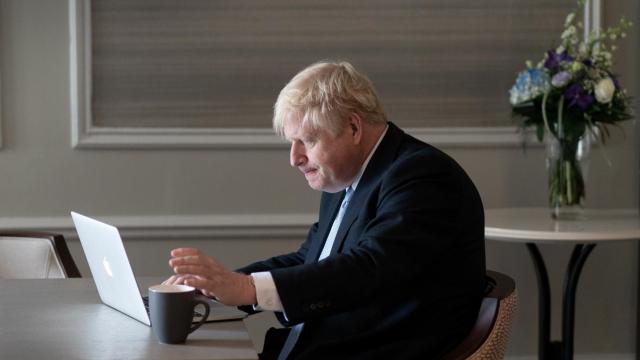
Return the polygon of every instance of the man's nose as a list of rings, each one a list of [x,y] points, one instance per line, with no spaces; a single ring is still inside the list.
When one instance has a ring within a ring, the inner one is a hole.
[[[294,167],[298,167],[299,166],[304,165],[305,161],[306,161],[306,157],[303,150],[301,145],[294,143],[291,145],[290,154],[290,165]]]

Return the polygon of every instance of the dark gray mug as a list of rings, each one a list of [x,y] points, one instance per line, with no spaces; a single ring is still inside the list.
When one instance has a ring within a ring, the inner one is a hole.
[[[184,343],[188,335],[202,325],[208,317],[210,310],[209,304],[203,299],[199,299],[196,295],[195,288],[185,285],[168,285],[162,284],[149,287],[149,300],[150,318],[153,331],[159,340],[163,343],[171,344]],[[202,318],[197,323],[193,323],[194,317],[194,307],[201,303],[205,307],[205,312]]]

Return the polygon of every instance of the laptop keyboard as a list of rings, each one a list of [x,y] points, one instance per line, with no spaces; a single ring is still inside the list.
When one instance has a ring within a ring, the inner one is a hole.
[[[148,296],[142,296],[142,299],[146,310],[149,316],[150,316],[149,304],[149,300]],[[203,317],[204,315],[204,314],[194,309],[193,314],[194,317]]]

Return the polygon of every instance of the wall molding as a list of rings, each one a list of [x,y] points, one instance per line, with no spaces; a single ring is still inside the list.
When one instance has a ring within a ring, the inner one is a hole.
[[[2,112],[3,104],[2,83],[2,68],[0,65],[0,151],[2,148],[3,144],[2,117],[3,119]],[[2,32],[0,29],[0,54],[2,54]],[[2,17],[2,10],[0,6],[0,20]],[[0,57],[0,64],[1,66],[3,62],[1,58]]]
[[[2,95],[2,72],[0,68],[0,151],[2,148],[3,144],[3,140],[2,121],[2,102],[3,104]],[[0,43],[0,52],[1,54],[2,45],[1,40]]]
[[[209,214],[193,215],[142,215],[120,216],[96,216],[97,219],[118,227],[122,237],[126,241],[153,239],[157,240],[190,239],[265,239],[305,239],[310,225],[317,220],[317,215],[313,214],[248,214],[226,215]],[[77,235],[70,216],[44,216],[42,217],[0,217],[0,231],[9,229],[20,230],[45,231],[60,233],[69,239],[77,239]]]
[[[77,135],[72,144],[73,148],[88,149],[188,149],[207,148],[286,149],[288,144],[269,129],[198,129],[176,128],[161,128],[155,129],[94,127],[87,123],[85,128],[78,127],[72,132]],[[434,145],[448,147],[519,147],[523,142],[522,136],[516,132],[515,128],[505,127],[493,128],[418,128],[404,129],[410,134],[421,140]],[[527,142],[533,145],[537,142],[532,134],[528,134],[526,138]]]
[[[129,149],[228,148],[255,149],[274,148],[285,149],[286,143],[275,135],[269,128],[253,128],[249,129],[231,128],[150,128],[100,127],[93,125],[91,106],[92,93],[91,66],[92,62],[91,45],[91,0],[68,0],[69,8],[69,28],[70,40],[69,57],[70,79],[71,135],[71,147],[78,149]],[[457,128],[414,128],[406,130],[422,140],[435,145],[456,147],[483,146],[518,147],[522,142],[521,136],[516,132],[515,127],[461,127]]]

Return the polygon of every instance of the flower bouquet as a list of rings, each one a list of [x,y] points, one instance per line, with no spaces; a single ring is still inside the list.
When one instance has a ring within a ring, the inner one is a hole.
[[[510,100],[513,116],[519,123],[521,131],[534,126],[539,141],[543,141],[547,133],[549,184],[549,203],[554,217],[560,217],[563,208],[577,209],[582,207],[585,196],[584,174],[580,162],[590,148],[588,141],[591,137],[603,143],[609,135],[608,126],[632,118],[629,97],[611,70],[613,54],[617,47],[611,43],[626,36],[626,30],[633,24],[622,17],[616,26],[592,32],[582,40],[577,33],[584,26],[576,20],[576,14],[583,5],[585,0],[579,0],[577,8],[568,15],[565,21],[560,45],[555,49],[547,51],[543,59],[537,65],[527,60],[527,68],[518,74],[516,81],[510,91]]]

